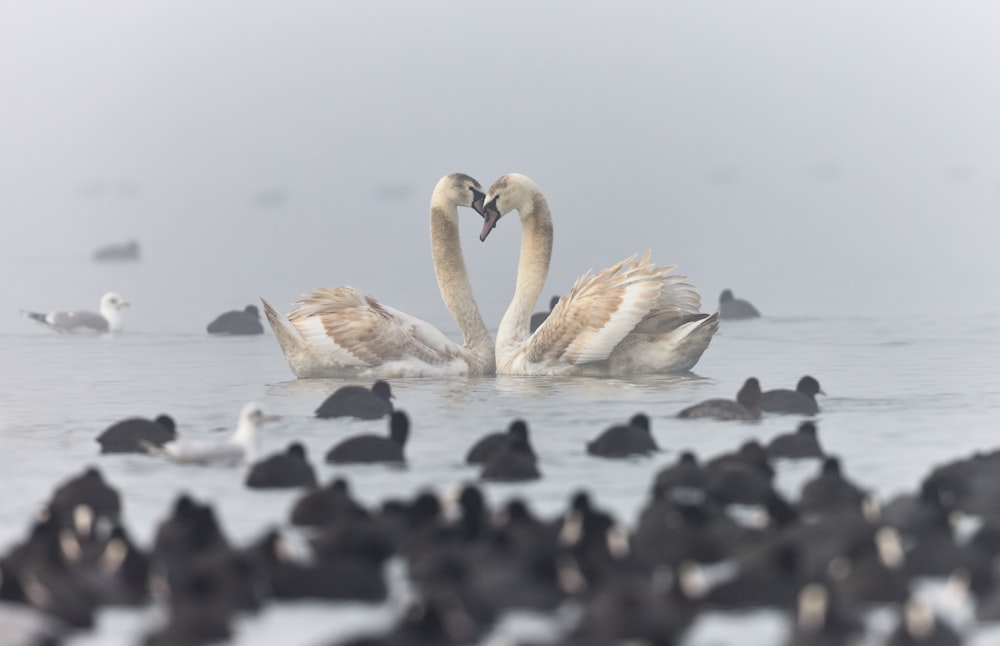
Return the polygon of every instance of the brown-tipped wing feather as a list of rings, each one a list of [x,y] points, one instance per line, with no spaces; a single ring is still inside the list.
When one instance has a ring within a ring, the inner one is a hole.
[[[547,319],[529,340],[526,349],[526,359],[530,362],[561,360],[577,365],[607,359],[617,346],[639,326],[648,327],[650,332],[679,325],[678,319],[687,319],[698,311],[700,300],[691,286],[682,282],[684,277],[667,275],[675,266],[658,266],[650,262],[648,250],[640,259],[634,255],[595,274],[588,272],[579,278],[568,293],[562,297]]]
[[[360,369],[415,357],[426,364],[443,364],[456,360],[461,354],[458,346],[427,323],[384,305],[372,297],[352,287],[318,289],[303,296],[286,318],[307,347],[324,349],[325,362]]]

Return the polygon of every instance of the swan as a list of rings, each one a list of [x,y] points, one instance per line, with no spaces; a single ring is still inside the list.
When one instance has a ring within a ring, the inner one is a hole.
[[[532,308],[542,290],[549,268],[553,238],[551,212],[541,190],[526,176],[514,173],[498,178],[484,197],[484,224],[480,238],[484,240],[502,217],[514,209],[519,212],[523,233],[515,294],[498,327],[496,342],[496,373],[506,375],[575,375],[614,376],[638,374],[687,372],[697,363],[718,328],[718,312],[709,315],[700,312],[700,296],[680,275],[669,275],[676,265],[658,266],[649,262],[649,251],[640,257],[634,255],[597,273],[586,272],[557,303],[544,323],[532,334],[529,329]]]
[[[300,378],[352,377],[379,378],[456,375],[491,375],[495,373],[493,341],[483,321],[473,295],[458,236],[458,206],[472,207],[481,213],[484,195],[480,183],[468,175],[454,172],[438,181],[431,198],[430,215],[432,253],[438,285],[445,304],[458,324],[464,338],[464,345],[458,345],[428,323],[399,311],[352,287],[322,288],[307,294],[285,318],[262,298],[266,316],[293,371]]]

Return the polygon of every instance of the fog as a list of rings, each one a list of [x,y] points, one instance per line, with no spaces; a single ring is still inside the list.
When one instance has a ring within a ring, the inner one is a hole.
[[[453,332],[433,278],[428,239],[428,200],[436,179],[452,171],[468,172],[485,184],[514,170],[531,176],[546,194],[555,219],[555,256],[540,306],[590,268],[601,268],[647,247],[659,263],[675,263],[702,292],[704,309],[713,310],[723,287],[752,300],[765,315],[972,314],[1000,310],[1000,82],[1000,5],[990,2],[629,2],[292,2],[171,0],[158,2],[0,2],[0,269],[5,273],[0,331],[25,331],[17,308],[94,307],[101,292],[116,288],[132,300],[131,325],[142,330],[199,331],[215,313],[265,297],[284,311],[305,289],[349,284]],[[462,220],[464,249],[484,318],[495,327],[512,293],[521,230],[515,218],[504,219],[485,244],[478,241],[479,217],[467,210]],[[135,237],[144,246],[142,264],[98,268],[88,259],[95,246]]]

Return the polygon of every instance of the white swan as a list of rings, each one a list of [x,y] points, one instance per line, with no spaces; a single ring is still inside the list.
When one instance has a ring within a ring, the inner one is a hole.
[[[430,219],[432,255],[439,288],[445,304],[458,324],[464,338],[464,345],[458,345],[428,323],[387,306],[353,287],[323,288],[307,294],[285,318],[262,299],[267,318],[293,371],[299,378],[342,377],[374,379],[419,376],[458,375],[491,375],[495,373],[494,346],[474,299],[458,236],[458,206],[472,207],[481,213],[484,195],[480,183],[467,175],[456,173],[439,179],[431,198]]]
[[[498,328],[496,343],[497,374],[513,375],[584,375],[605,376],[687,372],[697,363],[718,328],[718,312],[709,315],[700,312],[700,296],[681,276],[668,274],[676,267],[650,264],[648,251],[638,260],[635,255],[597,273],[585,273],[559,301],[543,324],[532,334],[528,328],[533,307],[542,290],[549,268],[553,238],[551,212],[539,188],[527,176],[511,174],[499,178],[486,193],[482,241],[503,215],[517,209],[524,231],[514,296]]]

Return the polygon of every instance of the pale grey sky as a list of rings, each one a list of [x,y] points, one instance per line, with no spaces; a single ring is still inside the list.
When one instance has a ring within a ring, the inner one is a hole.
[[[678,263],[713,309],[720,289],[730,287],[768,313],[787,315],[1000,309],[1000,130],[996,125],[1000,107],[1000,6],[992,2],[553,2],[270,2],[239,0],[0,3],[0,211],[4,225],[0,269],[18,277],[3,288],[18,307],[85,306],[111,287],[129,293],[140,327],[201,330],[203,313],[242,305],[261,294],[285,310],[302,290],[351,283],[405,311],[448,327],[430,266],[426,204],[437,177],[457,169],[488,183],[506,171],[530,175],[547,194],[556,224],[555,254],[545,296],[565,290],[579,274],[648,248],[659,263]],[[477,242],[478,219],[469,212],[463,240],[483,314],[495,326],[511,294],[520,234],[516,219],[505,220],[485,245]],[[135,236],[145,245],[146,259],[140,268],[99,268],[85,261],[94,245]],[[253,196],[280,187],[285,202],[262,208]],[[410,187],[398,200],[377,199],[380,187]]]

